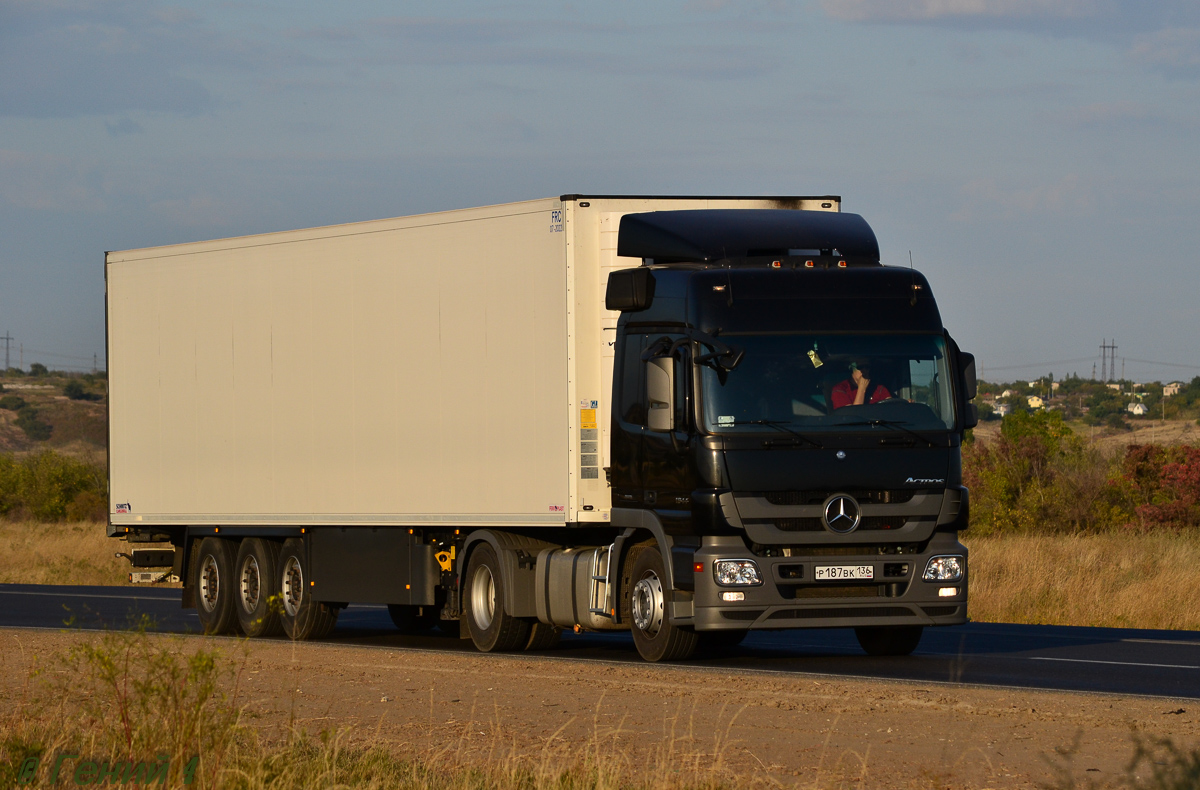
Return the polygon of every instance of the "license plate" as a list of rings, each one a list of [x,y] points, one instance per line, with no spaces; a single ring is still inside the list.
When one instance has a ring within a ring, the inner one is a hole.
[[[852,580],[873,579],[873,566],[816,566],[815,575],[816,580]]]

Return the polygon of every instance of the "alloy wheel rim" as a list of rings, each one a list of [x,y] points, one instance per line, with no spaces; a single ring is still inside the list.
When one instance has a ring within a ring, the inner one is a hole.
[[[259,603],[261,587],[261,576],[259,566],[254,556],[248,556],[242,566],[240,577],[240,593],[243,607],[248,613],[256,610]]]
[[[199,598],[206,612],[211,612],[216,608],[220,592],[220,582],[219,569],[214,556],[207,555],[202,559],[199,577]]]
[[[495,610],[495,581],[490,569],[485,565],[481,565],[476,571],[472,580],[471,591],[471,612],[473,620],[480,629],[486,631],[493,622]]]
[[[289,617],[296,617],[303,600],[303,592],[304,586],[303,572],[298,558],[293,556],[288,558],[284,568],[282,583],[282,593],[284,609]]]
[[[634,624],[637,628],[648,636],[653,637],[658,633],[662,626],[664,610],[664,599],[661,583],[656,574],[651,571],[635,584],[632,594],[631,607]]]

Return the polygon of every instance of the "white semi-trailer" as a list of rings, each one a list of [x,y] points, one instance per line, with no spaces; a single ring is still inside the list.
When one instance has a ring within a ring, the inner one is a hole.
[[[562,628],[631,629],[640,654],[653,661],[688,656],[704,636],[733,643],[753,628],[852,626],[871,653],[911,652],[923,626],[966,621],[966,553],[955,534],[967,524],[958,448],[963,430],[973,424],[973,363],[946,334],[922,275],[881,265],[874,235],[860,216],[840,213],[838,197],[723,198],[567,195],[561,198],[106,254],[110,414],[110,534],[129,540],[135,566],[172,566],[207,631],[313,638],[327,634],[348,603],[384,603],[400,629],[459,628],[483,651],[551,646]],[[836,378],[858,380],[875,370],[856,403],[839,403]],[[851,303],[872,308],[851,325],[843,311]]]

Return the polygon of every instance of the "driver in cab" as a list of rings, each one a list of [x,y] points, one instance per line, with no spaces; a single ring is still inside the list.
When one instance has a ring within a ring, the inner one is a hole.
[[[851,376],[835,385],[831,393],[832,406],[835,410],[850,405],[874,404],[891,397],[891,393],[880,383],[872,383],[870,360],[861,359],[850,363],[849,367]]]

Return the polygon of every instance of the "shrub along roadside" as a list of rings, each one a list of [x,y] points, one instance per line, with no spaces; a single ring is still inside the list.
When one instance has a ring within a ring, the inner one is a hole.
[[[971,493],[971,534],[1096,534],[1122,528],[1182,530],[1200,528],[1200,448],[1189,446],[1134,445],[1127,448],[1124,457],[1105,455],[1072,431],[1058,412],[1017,412],[1004,417],[999,440],[987,443],[967,443],[963,448],[964,481]]]
[[[0,455],[0,517],[27,518],[43,522],[70,520],[104,520],[107,512],[106,469],[100,464],[86,462],[48,450],[19,458],[9,455]]]

